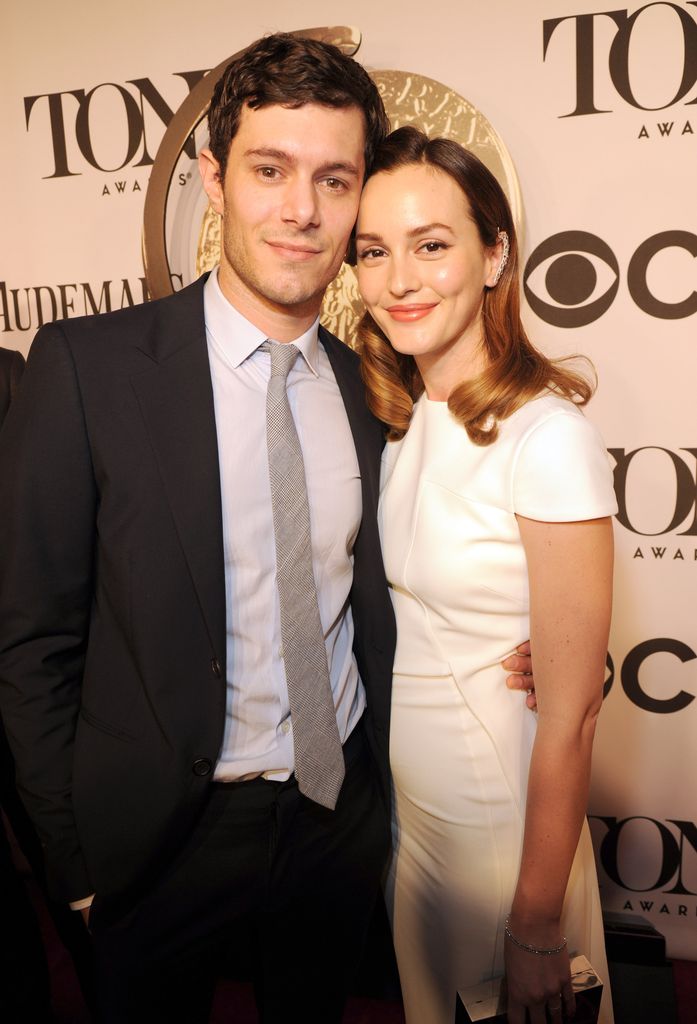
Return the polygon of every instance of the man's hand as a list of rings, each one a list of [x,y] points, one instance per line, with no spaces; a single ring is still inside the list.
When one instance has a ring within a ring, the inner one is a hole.
[[[502,662],[503,668],[510,673],[506,680],[506,685],[512,690],[527,690],[526,704],[532,711],[537,709],[532,662],[530,651],[530,642],[526,641],[516,647],[516,654],[510,656]]]

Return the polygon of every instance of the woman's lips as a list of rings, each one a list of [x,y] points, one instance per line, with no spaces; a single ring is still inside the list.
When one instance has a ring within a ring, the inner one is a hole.
[[[431,303],[429,304],[420,304],[398,305],[393,306],[386,309],[392,319],[398,322],[411,322],[419,320],[428,315],[432,310],[436,308],[437,303]]]

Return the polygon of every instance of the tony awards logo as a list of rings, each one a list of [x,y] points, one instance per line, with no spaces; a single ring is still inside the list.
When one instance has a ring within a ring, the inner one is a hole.
[[[650,116],[671,108],[670,120],[649,120],[642,116],[636,135],[638,139],[661,139],[694,136],[693,119],[683,115],[682,106],[689,108],[697,102],[697,0],[687,0],[682,4],[655,0],[632,10],[620,9],[564,15],[543,20],[543,61],[563,59],[574,76],[574,107],[557,116],[570,117],[611,113],[623,104]]]
[[[221,242],[220,219],[210,208],[200,183],[190,141],[193,136],[196,153],[207,143],[206,115],[213,89],[228,63],[240,53],[227,58],[195,85],[168,125],[153,167],[145,200],[143,246],[148,288],[154,299],[173,292],[173,280],[186,284],[218,263]],[[414,122],[431,136],[439,135],[452,138],[476,153],[500,181],[508,197],[519,230],[522,210],[517,177],[506,147],[486,118],[464,98],[442,83],[409,72],[382,70],[371,72],[382,97],[393,128]],[[322,312],[322,322],[330,330],[351,345],[362,309],[353,268],[346,263],[326,292]],[[355,28],[340,26],[299,30],[294,35],[318,39],[339,46],[348,56],[357,53],[362,38]]]

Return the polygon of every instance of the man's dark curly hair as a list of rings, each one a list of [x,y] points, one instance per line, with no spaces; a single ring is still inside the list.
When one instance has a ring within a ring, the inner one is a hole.
[[[363,112],[365,123],[365,153],[366,173],[370,167],[376,148],[389,131],[389,122],[376,85],[361,65],[330,44],[284,33],[278,33],[264,37],[253,44],[237,59],[230,63],[217,83],[211,100],[208,117],[211,152],[220,165],[220,176],[224,179],[230,145],[238,129],[242,107],[246,105],[254,109],[276,104],[294,108],[312,103],[338,108],[357,107]]]

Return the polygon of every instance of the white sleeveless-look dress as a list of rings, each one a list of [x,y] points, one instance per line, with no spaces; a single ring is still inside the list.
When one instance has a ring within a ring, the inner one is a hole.
[[[548,393],[530,402],[500,424],[500,435],[491,447],[475,446],[444,404],[420,397],[406,437],[387,445],[383,456],[380,524],[385,564],[395,609],[398,635],[392,698],[391,761],[395,789],[394,856],[386,887],[408,1024],[453,1024],[457,992],[503,973],[504,920],[513,900],[521,855],[528,770],[537,718],[525,705],[525,694],[508,690],[500,662],[530,635],[527,567],[515,514],[548,522],[578,521],[612,515],[616,510],[609,460],[598,432],[572,403]],[[584,825],[566,896],[562,925],[571,953],[584,953],[607,985],[600,1021],[613,1024],[596,873],[588,826]]]

